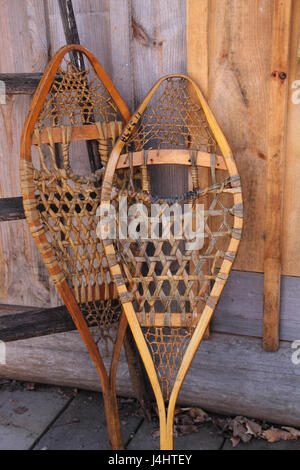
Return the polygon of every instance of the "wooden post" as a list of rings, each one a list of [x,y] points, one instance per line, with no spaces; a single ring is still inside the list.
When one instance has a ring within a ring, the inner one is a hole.
[[[208,28],[209,22],[209,0],[187,0],[187,70],[188,74],[199,86],[206,98],[208,98],[209,82],[208,83],[209,71],[209,32]],[[198,180],[201,187],[207,187],[210,183],[210,170],[202,168],[198,172]],[[201,288],[200,282],[194,291],[196,296],[198,292],[195,292]],[[209,335],[209,325],[205,335],[205,339],[208,339]],[[208,209],[208,201],[204,201],[205,209]],[[189,189],[193,191],[193,188],[189,183]],[[204,269],[209,270],[204,267]]]
[[[291,23],[291,16],[292,0],[274,0],[273,27],[272,42],[269,113],[266,188],[265,244],[264,257],[264,314],[263,337],[263,346],[266,351],[277,351],[279,343],[280,292],[281,266],[281,231],[282,209],[282,192],[285,155],[285,139],[287,108],[289,52]]]

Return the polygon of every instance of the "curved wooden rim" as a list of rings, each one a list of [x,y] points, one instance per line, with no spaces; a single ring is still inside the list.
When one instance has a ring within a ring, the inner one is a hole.
[[[43,76],[34,94],[30,108],[23,130],[21,141],[21,158],[25,158],[27,160],[31,161],[31,152],[30,145],[35,123],[41,110],[46,97],[50,89],[59,66],[65,55],[72,50],[77,50],[83,53],[88,59],[92,65],[96,74],[97,74],[111,97],[117,105],[120,112],[126,123],[130,120],[130,113],[125,103],[102,66],[91,52],[83,46],[75,44],[71,44],[60,48],[52,58],[45,69]]]
[[[173,449],[173,423],[175,406],[179,392],[187,372],[215,309],[206,304],[194,333],[184,356],[175,381],[167,410],[166,410],[163,397],[153,362],[134,309],[131,302],[124,302],[123,307],[129,324],[139,349],[156,397],[160,418],[161,450]],[[122,135],[115,144],[106,168],[102,189],[101,202],[103,206],[110,202],[113,176],[118,164],[121,152],[126,142],[131,135],[154,94],[163,81],[173,77],[184,78],[190,83],[196,93],[207,119],[209,125],[213,132],[223,156],[224,161],[230,177],[238,176],[237,168],[229,145],[203,95],[194,81],[184,74],[166,76],[160,79],[148,93],[125,128]],[[104,246],[113,279],[115,279],[119,295],[126,297],[127,290],[119,264],[115,264],[114,256],[115,252],[113,244],[107,241]],[[232,261],[225,259],[222,263],[219,274],[220,278],[228,276],[232,267]],[[219,298],[223,290],[225,283],[216,280],[210,295]],[[230,240],[228,251],[233,253],[237,252],[240,241],[237,237]],[[233,229],[241,233],[243,225],[242,217],[234,216]],[[234,204],[242,204],[242,195],[241,190],[233,194]],[[169,160],[170,164],[175,163]]]
[[[101,356],[72,292],[65,279],[55,284],[85,344],[94,363],[101,382],[107,421],[108,432],[111,449],[123,449],[121,429],[115,395],[115,378],[120,352],[127,326],[127,320],[122,312],[116,342],[114,347],[109,376]],[[61,47],[50,61],[46,68],[42,78],[33,97],[29,112],[23,130],[21,141],[21,161],[32,162],[31,149],[34,127],[60,64],[65,55],[72,50],[77,50],[86,55],[100,79],[117,106],[126,123],[130,119],[130,113],[126,105],[101,65],[90,51],[80,45],[75,44]],[[53,252],[45,234],[41,233],[34,236],[35,241],[46,264],[51,277],[56,276],[62,272]],[[32,185],[24,187],[21,183],[25,213],[29,215],[37,209],[28,204],[32,196]],[[38,220],[31,221],[28,216],[28,222],[33,228],[39,224]],[[47,263],[48,259],[53,259],[50,267]]]

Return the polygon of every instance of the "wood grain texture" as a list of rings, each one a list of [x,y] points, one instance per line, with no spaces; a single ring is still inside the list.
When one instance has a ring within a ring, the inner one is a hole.
[[[160,429],[160,449],[165,450],[173,449],[173,421],[176,401],[184,379],[213,314],[218,300],[221,295],[231,270],[232,264],[239,246],[243,225],[243,218],[242,214],[234,214],[231,234],[227,248],[228,252],[233,254],[233,259],[224,257],[217,276],[211,286],[210,295],[204,307],[200,318],[182,358],[172,389],[168,402],[168,406],[165,405],[161,387],[159,383],[155,365],[133,306],[133,301],[128,294],[126,282],[119,261],[115,258],[116,253],[114,245],[110,240],[103,242],[104,248],[111,274],[114,281],[123,306],[124,312],[138,347],[150,380],[155,396],[159,413]],[[206,101],[200,90],[192,79],[182,75],[171,75],[158,80],[136,110],[136,114],[123,130],[123,134],[114,147],[108,161],[104,177],[101,196],[101,207],[111,202],[112,194],[111,189],[119,157],[126,142],[134,130],[134,119],[140,119],[157,90],[164,81],[172,77],[185,79],[195,94],[207,121],[207,126],[210,130],[223,156],[229,176],[232,180],[232,186],[237,189],[233,193],[233,202],[235,206],[243,204],[240,180],[232,153],[229,145]],[[233,178],[237,179],[236,184],[233,184]],[[171,163],[171,159],[165,163]]]
[[[0,81],[5,81],[5,88],[6,94],[27,94],[32,95],[34,92],[42,76],[41,73],[36,72],[34,73],[0,73]]]
[[[5,315],[15,315],[19,313],[23,313],[28,311],[32,311],[30,312],[41,310],[38,308],[36,308],[28,306],[5,304],[0,304],[0,316]]]
[[[186,33],[187,37],[187,71],[190,77],[195,80],[206,97],[208,96],[209,90],[209,22],[210,4],[209,0],[187,0],[187,29]]]
[[[290,43],[292,0],[274,0],[274,7],[272,29],[272,48],[270,73],[271,77],[270,84],[270,92],[268,130],[266,186],[265,227],[264,272],[264,319],[263,346],[266,351],[273,351],[277,350],[279,343],[280,292],[280,282],[282,262],[281,255],[282,242],[281,244],[283,178],[285,163],[286,125],[287,117],[288,82]]]
[[[145,2],[141,0],[133,0],[131,12],[132,32],[131,50],[132,78],[134,86],[134,107],[136,108],[157,80],[165,75],[175,73],[186,73],[186,6],[184,1],[178,0],[159,0],[155,2]],[[167,197],[172,197],[188,191],[188,173],[186,169],[167,165],[158,169],[151,168],[150,177],[154,183],[152,190],[154,194]]]
[[[80,0],[72,3],[74,10],[80,43],[92,52],[96,57],[108,74],[111,75],[111,60],[110,45],[109,22],[109,0],[103,0],[102,1],[94,0],[84,1]],[[57,49],[66,44],[65,36],[60,14],[58,2],[54,0],[46,0],[49,17],[48,19],[51,50],[51,56],[55,53]]]
[[[118,0],[118,8],[110,1],[109,8],[110,44],[111,56],[111,75],[115,84],[130,110],[132,113],[134,110],[134,82],[132,72],[132,56],[131,52],[132,38],[132,17],[131,0]]]
[[[209,4],[209,0],[203,0],[200,2],[196,0],[186,0],[187,10],[186,38],[187,42],[187,74],[197,83],[205,97],[208,97],[209,89]],[[207,187],[211,184],[210,171],[202,168],[198,172],[198,180],[200,187]],[[208,210],[209,202],[209,198],[205,198],[204,208]],[[205,337],[205,339],[209,338],[209,325]],[[190,183],[192,183],[191,171],[189,175]],[[193,190],[192,184],[189,189]]]
[[[245,226],[243,242],[234,269],[247,271],[264,272],[264,227],[261,222],[264,218],[266,202],[266,192],[258,189],[263,186],[266,175],[268,144],[270,77],[272,50],[272,24],[274,1],[262,0],[247,2],[240,0],[219,2],[215,0],[187,0],[188,19],[187,42],[188,51],[187,64],[189,73],[200,85],[204,90],[207,83],[207,98],[233,148],[242,178],[245,196]],[[300,106],[297,100],[300,86],[294,83],[300,79],[299,58],[299,37],[300,3],[293,1],[290,59],[290,67],[288,75],[289,89],[286,166],[286,173],[283,192],[282,274],[299,277],[300,273],[298,258],[299,246],[300,213],[298,209],[299,191],[299,138]],[[284,51],[284,45],[280,45],[279,50]]]
[[[296,276],[300,276],[300,265],[299,261],[300,245],[300,239],[299,235],[300,225],[300,189],[299,185],[300,171],[300,143],[299,139],[300,131],[300,112],[299,89],[300,72],[299,43],[300,33],[299,29],[300,19],[300,1],[293,2],[292,19],[291,44],[290,49],[290,68],[288,76],[289,86],[288,112],[287,115],[287,132],[286,136],[287,140],[286,149],[283,200],[282,249],[282,273],[285,275]]]
[[[0,221],[6,221],[11,220],[24,219],[25,215],[23,205],[22,197],[16,197],[12,198],[1,198],[0,201]]]
[[[253,417],[284,425],[300,426],[300,414],[298,405],[300,398],[300,368],[292,363],[291,359],[294,352],[289,342],[281,342],[279,352],[266,354],[261,350],[261,339],[241,337],[233,335],[215,333],[211,335],[211,340],[202,343],[193,362],[179,396],[178,405],[198,406],[208,411]],[[0,365],[0,376],[24,380],[96,390],[100,389],[99,381],[93,364],[76,331],[38,338],[10,343],[6,345],[7,357],[7,365]],[[132,396],[133,392],[125,359],[122,352],[117,377],[117,391],[120,396]],[[110,359],[107,355],[105,362]]]
[[[15,311],[5,312],[5,310],[0,304],[0,340],[6,342],[21,340],[36,337],[46,336],[51,334],[75,330],[75,326],[67,310],[64,306],[50,309],[30,309],[26,308],[22,311]]]
[[[262,273],[252,273],[233,271],[224,290],[222,297],[214,315],[211,326],[212,331],[262,338],[263,332],[263,304],[264,286]],[[281,310],[280,319],[280,339],[286,341],[294,342],[300,338],[300,320],[299,316],[300,306],[299,290],[300,288],[300,280],[296,277],[282,276],[282,292],[280,306]]]
[[[264,219],[265,207],[265,194],[263,190],[266,174],[267,130],[268,116],[270,61],[273,3],[267,0],[254,0],[247,2],[240,0],[224,1],[210,0],[209,29],[209,80],[208,101],[232,148],[242,180],[245,205],[245,225],[243,235],[243,242],[233,269],[258,272],[263,272],[264,246],[264,225],[260,222]]]
[[[45,269],[29,232],[26,222],[21,221],[3,222],[0,227],[0,302],[38,306],[58,304],[58,297]],[[2,51],[0,59],[0,73],[37,73],[43,70],[47,61],[47,47],[45,31],[45,23],[43,3],[32,0],[21,2],[14,0],[10,2],[1,0],[0,5],[1,10],[0,27],[2,34]],[[21,193],[19,179],[19,161],[21,133],[30,102],[30,96],[12,95],[7,95],[6,104],[0,106],[0,160],[1,164],[0,187],[0,197],[19,197]]]
[[[132,0],[133,39],[132,44],[132,58],[133,76],[135,88],[135,108],[139,104],[146,94],[158,79],[165,75],[175,73],[186,73],[186,3],[179,0],[161,0],[154,2],[145,2],[142,0]]]

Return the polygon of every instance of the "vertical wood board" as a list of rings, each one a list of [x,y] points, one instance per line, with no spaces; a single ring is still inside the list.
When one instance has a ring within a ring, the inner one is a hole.
[[[132,78],[134,86],[134,106],[137,106],[159,78],[167,74],[186,73],[186,7],[185,2],[178,0],[161,0],[145,2],[141,0],[133,0],[131,13],[132,29],[131,59],[132,67]],[[164,196],[175,196],[187,191],[188,185],[187,172],[185,168],[165,165],[158,170],[152,168],[151,175],[154,193]]]
[[[268,144],[270,77],[272,49],[272,24],[274,1],[266,0],[255,0],[248,2],[237,0],[220,2],[216,0],[187,0],[187,36],[189,51],[187,58],[188,73],[196,79],[204,91],[207,83],[207,93],[208,100],[234,152],[242,179],[245,203],[245,224],[243,240],[234,268],[238,270],[257,272],[264,272],[264,223],[266,200],[265,184]],[[293,4],[291,23],[290,67],[288,75],[289,85],[286,167],[286,173],[283,194],[282,274],[292,276],[300,276],[299,250],[300,244],[298,233],[300,229],[299,191],[300,121],[300,62],[299,43],[300,2],[296,0]],[[208,25],[202,20],[208,7]],[[204,72],[208,62],[208,73]],[[279,49],[284,49],[282,43]]]
[[[292,19],[292,24],[290,52],[290,70],[288,75],[289,87],[289,93],[287,119],[287,133],[285,173],[283,191],[283,213],[282,236],[282,266],[284,275],[300,276],[300,264],[299,260],[300,246],[300,239],[299,235],[300,231],[300,187],[299,183],[300,177],[300,74],[300,50],[299,46],[300,32],[300,3],[298,0],[293,2]]]
[[[255,0],[248,2],[237,0],[220,2],[216,0],[210,0],[209,38],[209,86],[208,99],[214,113],[229,142],[234,154],[242,181],[244,204],[244,223],[243,238],[234,268],[241,270],[263,272],[264,237],[264,227],[262,223],[264,219],[265,198],[264,187],[266,171],[267,137],[265,130],[268,122],[269,81],[272,15],[272,2],[264,0]]]
[[[42,263],[25,221],[21,220],[13,222],[3,222],[0,226],[0,303],[32,305],[57,305],[57,296],[53,285]],[[32,0],[21,2],[17,0],[8,1],[0,0],[1,11],[0,22],[0,28],[2,35],[0,62],[0,73],[39,72],[44,68],[47,61],[47,44],[45,30],[44,3]],[[0,197],[9,197],[20,196],[19,167],[20,138],[25,118],[29,108],[31,98],[27,96],[8,95],[5,104],[0,105]]]
[[[272,45],[270,75],[270,92],[268,130],[267,164],[266,181],[265,232],[264,267],[264,315],[263,346],[266,351],[276,351],[279,343],[280,295],[282,259],[281,253],[282,245],[282,236],[281,232],[282,224],[282,210],[283,178],[285,165],[286,123],[287,115],[288,81],[290,44],[291,14],[292,0],[274,0],[274,9],[272,27]]]

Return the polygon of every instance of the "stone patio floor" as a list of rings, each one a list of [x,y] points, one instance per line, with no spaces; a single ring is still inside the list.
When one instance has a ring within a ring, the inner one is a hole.
[[[75,391],[71,389],[54,386],[23,383],[0,379],[0,450],[109,450],[107,435],[104,410],[102,397],[100,393],[82,390]],[[155,431],[158,427],[157,422],[149,422],[144,419],[135,400],[120,398],[120,418],[126,450],[134,451],[159,449],[159,439]],[[205,424],[197,432],[174,438],[174,450],[233,450],[230,439],[218,433],[217,429],[210,422]],[[300,440],[282,441],[271,444],[264,440],[258,439],[253,439],[248,443],[239,443],[234,450],[300,450]]]

